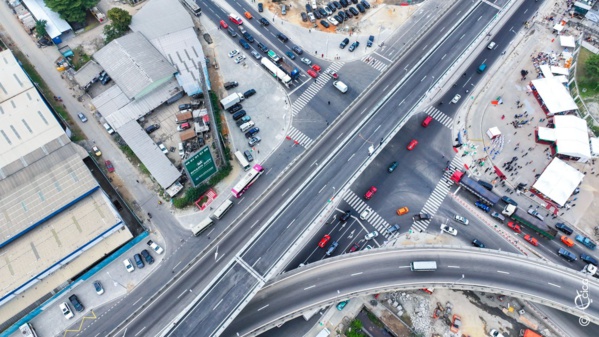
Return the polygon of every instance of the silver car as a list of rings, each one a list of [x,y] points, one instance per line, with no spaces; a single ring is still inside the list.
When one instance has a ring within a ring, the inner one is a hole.
[[[458,222],[463,224],[464,225],[469,225],[469,220],[461,216],[457,215],[455,215],[454,220]]]
[[[301,58],[301,60],[300,58],[301,62],[309,66],[313,63],[312,62],[310,59],[306,58]]]

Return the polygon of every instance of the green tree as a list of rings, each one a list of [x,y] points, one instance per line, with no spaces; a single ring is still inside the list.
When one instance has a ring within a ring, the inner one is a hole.
[[[45,20],[37,20],[35,25],[35,29],[37,37],[40,39],[47,36],[48,35],[47,32],[46,27],[47,21]]]
[[[587,72],[588,76],[594,79],[599,79],[599,56],[598,54],[594,54],[588,58],[585,65],[585,69]]]
[[[111,42],[113,40],[122,36],[123,34],[113,26],[109,24],[104,26],[105,43],[107,44]]]
[[[72,22],[84,23],[86,16],[87,10],[97,5],[100,0],[44,0],[48,8],[55,12],[59,14],[61,18],[67,21]]]
[[[361,330],[363,326],[363,323],[358,319],[354,319],[351,323],[350,325],[353,331],[354,330]]]
[[[116,7],[111,9],[107,11],[107,16],[111,21],[111,25],[116,29],[122,33],[125,33],[129,28],[132,18],[130,14],[126,11],[120,8]]]

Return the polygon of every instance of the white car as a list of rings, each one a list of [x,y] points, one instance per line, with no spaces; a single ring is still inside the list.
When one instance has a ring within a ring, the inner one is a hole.
[[[366,220],[366,218],[370,215],[371,211],[370,209],[367,209],[363,211],[360,214],[360,219],[362,220]]]
[[[451,101],[450,104],[452,103],[455,104],[461,99],[461,95],[458,94],[457,93]]]
[[[125,266],[127,271],[129,272],[133,272],[135,269],[133,265],[132,264],[130,259],[125,259],[123,262],[124,266]]]
[[[306,58],[301,58],[301,60],[300,58],[301,62],[309,66],[310,64],[311,66],[312,62],[310,59]]]
[[[239,55],[234,61],[238,64],[245,60],[247,58],[243,55]]]
[[[74,315],[69,306],[66,302],[64,302],[59,305],[59,306],[63,314],[66,319],[70,319],[74,317]]]
[[[458,232],[457,230],[451,227],[444,224],[440,227],[442,231],[454,236],[456,236]]]
[[[330,17],[327,17],[327,20],[332,24],[336,26],[340,23],[332,16],[328,16]]]
[[[146,243],[158,254],[162,254],[164,250],[163,249],[163,248],[159,246],[159,245],[155,243],[151,240],[150,240]]]
[[[367,241],[372,239],[378,237],[379,233],[376,231],[374,231],[365,235],[365,240],[367,240]]]
[[[455,221],[459,222],[465,225],[469,225],[469,220],[461,216],[457,215],[456,214],[454,218],[455,220]]]
[[[168,154],[168,150],[164,144],[160,142],[157,143],[157,144],[159,148],[164,154]]]
[[[239,50],[236,49],[228,53],[228,55],[231,59],[232,58],[237,55],[239,54]]]

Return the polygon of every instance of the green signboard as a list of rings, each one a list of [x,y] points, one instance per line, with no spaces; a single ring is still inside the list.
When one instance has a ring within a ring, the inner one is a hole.
[[[204,146],[204,147],[194,154],[184,162],[185,167],[188,173],[191,178],[192,183],[194,187],[198,185],[215,173],[218,172],[212,156],[210,150],[208,146]]]

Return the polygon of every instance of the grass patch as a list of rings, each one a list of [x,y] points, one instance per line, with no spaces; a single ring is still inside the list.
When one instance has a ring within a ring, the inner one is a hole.
[[[91,57],[84,52],[82,47],[80,46],[72,50],[74,54],[70,62],[72,62],[71,63],[75,70],[79,70],[84,65],[91,60]]]
[[[580,91],[580,96],[584,99],[594,98],[595,96],[599,95],[599,82],[587,76],[586,65],[585,67],[586,61],[594,54],[585,48],[581,48],[578,57],[578,64],[576,76],[578,84]]]
[[[380,328],[383,328],[384,326],[384,325],[374,314],[369,311],[365,309],[365,310],[370,321],[375,325]]]

